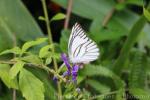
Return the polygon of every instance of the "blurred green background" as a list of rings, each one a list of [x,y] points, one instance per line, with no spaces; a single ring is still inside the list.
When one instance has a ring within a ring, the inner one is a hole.
[[[100,49],[100,55],[99,59],[89,65],[85,65],[85,67],[79,71],[78,84],[83,93],[86,100],[95,95],[100,95],[100,97],[95,99],[102,100],[127,100],[131,99],[136,100],[150,100],[150,94],[149,96],[150,88],[150,23],[149,25],[150,17],[150,1],[148,0],[73,0],[70,19],[68,29],[64,29],[64,25],[65,19],[63,20],[51,22],[50,26],[51,26],[53,40],[56,45],[56,52],[60,53],[64,52],[67,53],[67,46],[71,28],[76,22],[80,23],[83,28],[87,33],[88,36],[97,43]],[[42,37],[47,37],[47,33],[46,26],[44,21],[39,20],[39,16],[44,16],[42,7],[41,0],[0,0],[0,52],[12,48],[16,44],[21,47],[23,43],[32,40]],[[37,69],[31,68],[27,70],[30,70],[36,76],[44,83],[45,91],[45,100],[55,100],[56,85],[52,80],[52,76],[49,77],[44,71]],[[47,0],[46,2],[48,13],[51,19],[55,14],[60,13],[60,12],[66,14],[67,10],[68,0]],[[9,89],[0,79],[0,100],[12,100],[12,89]],[[24,100],[20,91],[17,91],[17,100]],[[5,60],[9,59],[13,55],[9,55],[5,56],[1,56],[0,60]],[[32,52],[37,53],[39,49],[37,49],[44,45],[39,45],[38,47],[32,48]],[[103,94],[106,95],[111,95],[111,96],[115,94],[115,98],[103,98]],[[0,77],[2,80],[2,73],[0,69]],[[58,65],[62,63],[59,58]],[[131,96],[129,97],[123,97],[123,95]],[[66,99],[69,99],[70,97],[66,95]],[[145,8],[145,12],[143,14],[143,8]],[[16,43],[14,43],[14,39],[17,39]],[[139,97],[144,95],[144,98]],[[64,86],[62,90],[65,90]],[[113,91],[118,91],[114,93]]]

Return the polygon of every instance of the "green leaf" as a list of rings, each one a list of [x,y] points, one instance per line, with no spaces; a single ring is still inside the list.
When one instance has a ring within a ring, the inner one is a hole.
[[[55,53],[51,56],[56,59],[60,59],[60,53]]]
[[[39,56],[40,58],[44,58],[48,56],[50,52],[50,49],[52,49],[53,45],[47,45],[45,46],[40,49]]]
[[[83,80],[84,82],[84,78],[86,77],[82,76],[79,75],[77,78],[78,82],[77,80],[77,84],[80,84]],[[66,68],[62,68],[63,71],[68,70]]]
[[[130,51],[137,39],[140,34],[146,23],[146,18],[145,20],[144,16],[141,16],[139,19],[134,25],[130,31],[127,39],[122,49],[121,48],[121,52],[115,63],[113,67],[115,68],[113,69],[115,73],[120,74],[121,74],[121,71],[124,66],[125,63],[128,57]]]
[[[126,0],[125,2],[128,4],[132,4],[140,6],[143,6],[143,2],[145,1],[142,0]]]
[[[14,48],[7,50],[4,51],[0,53],[0,55],[11,53],[16,54],[21,54],[21,49],[18,47],[14,47]]]
[[[120,11],[125,9],[126,5],[126,3],[118,3],[117,5],[116,3],[115,9]]]
[[[89,79],[87,80],[86,81],[87,85],[88,84],[96,90],[101,93],[106,93],[110,92],[110,88],[109,87],[105,85],[100,83],[101,82],[99,82],[95,80]]]
[[[124,98],[125,94],[125,89],[123,88],[119,90],[116,94],[116,100],[126,100],[125,96]]]
[[[24,61],[30,63],[38,64],[42,64],[42,60],[36,55],[30,54],[32,55],[30,55],[20,58]]]
[[[105,77],[109,77],[109,78],[113,79],[114,83],[115,83],[117,88],[123,88],[125,84],[124,83],[120,78],[121,77],[119,77],[110,70],[107,68],[100,65],[88,65],[79,73],[83,76],[93,76],[98,75],[96,76],[100,75]]]
[[[87,0],[77,0],[73,2],[73,5],[72,12],[84,18],[90,19],[93,20],[92,26],[90,28],[90,35],[94,36],[93,37],[97,42],[106,40],[110,40],[114,39],[119,38],[122,36],[127,35],[128,32],[131,27],[138,18],[138,15],[130,11],[126,10],[119,12],[115,13],[111,19],[108,23],[108,25],[106,29],[105,30],[102,26],[102,23],[107,14],[109,14],[111,10],[112,9],[113,9],[116,4],[114,1],[115,0],[110,0],[109,2],[105,0],[93,0],[95,1]],[[68,0],[54,0],[52,1],[60,5],[65,8],[67,8]],[[65,44],[62,43],[62,48],[66,48]],[[67,40],[63,40],[63,42],[68,40],[66,39]],[[65,47],[63,47],[64,44]],[[65,51],[64,49],[63,51]],[[95,24],[96,23],[98,24]]]
[[[114,14],[113,18],[114,16],[114,18],[117,22],[118,24],[118,22],[122,24],[122,26],[124,26],[127,30],[131,30],[132,26],[136,23],[139,18],[139,16],[135,13],[129,10],[124,10],[122,11],[115,14]]]
[[[93,0],[95,1],[91,0],[76,0],[73,2],[73,6],[72,11],[73,13],[78,15],[84,18],[90,19],[94,19],[96,17],[101,16],[105,17],[103,16],[108,13],[110,10],[111,9],[115,6],[115,4],[114,0],[109,0],[109,2],[105,0]],[[67,8],[68,2],[68,0],[51,0],[54,2],[58,4],[64,8]]]
[[[30,72],[28,70],[24,69],[23,68],[20,72],[19,79],[19,86],[21,91],[23,95],[24,98],[25,96],[26,100],[44,100],[44,93],[45,89],[44,91],[44,86],[42,82]]]
[[[96,17],[93,21],[90,28],[90,34],[93,38],[94,39],[96,40],[94,41],[101,42],[99,41],[111,40],[120,38],[120,37],[128,35],[128,31],[130,30],[132,26],[138,19],[138,15],[135,14],[127,10],[122,11],[121,13],[117,13],[111,18],[106,27],[105,29],[102,25],[102,23],[104,19],[102,18]],[[123,13],[125,14],[122,14]]]
[[[38,38],[37,40],[33,41],[26,42],[22,47],[22,53],[24,53],[26,51],[28,51],[26,50],[33,46],[38,45],[46,41],[48,39],[46,38]]]
[[[57,92],[56,91],[53,84],[53,80],[48,79],[48,72],[47,74],[44,70],[40,69],[36,69],[36,70],[33,68],[29,68],[29,70],[43,82],[45,89],[45,99],[48,100],[56,100],[57,98],[57,96],[53,94]]]
[[[107,68],[100,65],[86,65],[86,67],[84,67],[84,68],[81,72],[81,76],[82,74],[85,75],[92,76],[96,75],[100,75],[108,77],[114,77],[115,75],[112,71]]]
[[[143,31],[139,37],[137,41],[139,42],[137,43],[140,43],[143,47],[147,47],[146,46],[150,48],[150,36],[149,31],[150,33],[150,27],[149,29],[150,25],[147,23],[144,28]]]
[[[132,88],[139,88],[143,89],[145,88],[145,84],[147,79],[146,78],[146,71],[147,67],[146,69],[147,60],[145,54],[139,51],[135,51],[137,52],[133,52],[133,54],[131,56],[131,61],[130,59],[131,63],[131,67],[130,65],[131,69],[129,76],[129,87]]]
[[[61,34],[60,43],[60,47],[63,52],[67,52],[68,45],[67,45],[69,40],[70,32],[69,30],[62,30]]]
[[[52,58],[50,57],[49,56],[46,60],[45,64],[47,65],[51,63],[52,62]]]
[[[129,92],[133,94],[134,96],[135,97],[139,99],[140,100],[149,100],[150,95],[149,92],[142,89],[136,88],[132,88],[128,90],[130,91]]]
[[[144,15],[148,20],[149,22],[150,20],[150,13],[147,9],[143,7],[143,11]]]
[[[43,16],[39,16],[38,19],[44,21],[45,21],[45,18]]]
[[[13,47],[13,43],[14,41],[13,37],[14,37],[11,31],[8,27],[8,26],[2,18],[0,16],[0,52],[6,49]],[[4,39],[5,39],[5,40],[4,41]],[[6,46],[6,44],[7,44],[7,45]]]
[[[19,60],[12,66],[12,67],[9,72],[10,78],[13,79],[16,77],[19,72],[23,67],[25,63]]]
[[[16,1],[8,0],[0,0],[0,21],[2,17],[2,19],[5,23],[7,26],[7,27],[11,32],[11,34],[14,33],[16,34],[17,39],[19,39],[23,41],[27,41],[38,38],[38,37],[42,37],[43,35],[43,34],[37,23],[35,21],[32,16],[29,12],[24,5],[21,0],[14,0]],[[6,32],[5,34],[7,34]]]
[[[8,88],[13,88],[18,89],[18,87],[17,78],[13,79],[14,80],[11,79],[9,74],[10,68],[11,67],[7,64],[0,64],[0,77],[1,79],[5,84]]]
[[[127,28],[125,28],[119,21],[118,22],[116,18],[115,20],[113,16],[112,20],[110,20],[107,26],[107,28],[104,28],[101,23],[103,23],[101,22],[103,21],[98,18],[94,20],[91,27],[90,28],[90,33],[95,41],[99,42],[102,41],[107,40],[111,40],[119,38],[122,36],[126,35],[127,31],[128,32]]]
[[[62,13],[57,13],[59,14],[54,15],[51,20],[51,21],[55,21],[64,19],[66,16],[66,15]]]

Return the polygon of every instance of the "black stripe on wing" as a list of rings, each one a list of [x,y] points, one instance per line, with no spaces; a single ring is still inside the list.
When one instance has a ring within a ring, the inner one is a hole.
[[[90,40],[89,40],[84,44],[85,46],[85,52],[82,57],[86,56],[87,57],[94,57],[93,60],[97,59],[99,55],[99,49],[94,41]],[[91,58],[91,60],[92,60],[92,59]]]
[[[73,26],[72,31],[70,37],[69,46],[68,47],[68,51],[70,51],[72,47],[72,44],[76,37],[79,36],[80,38],[84,38],[82,37],[86,38],[85,32],[84,31],[81,27],[80,24],[77,23]]]

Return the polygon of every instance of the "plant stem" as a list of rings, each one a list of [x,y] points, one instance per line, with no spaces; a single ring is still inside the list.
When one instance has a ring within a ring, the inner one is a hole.
[[[113,15],[115,11],[115,10],[114,6],[105,17],[102,23],[102,26],[105,27],[106,27],[108,22],[109,22]]]
[[[66,79],[61,76],[56,72],[52,69],[51,69],[48,67],[44,65],[40,65],[32,63],[26,63],[26,65],[34,67],[36,66],[37,68],[44,69],[44,70],[49,72],[53,74],[58,77],[58,78],[64,82],[66,82]],[[17,62],[15,61],[0,61],[1,64],[15,64]]]
[[[105,17],[102,23],[102,26],[105,27],[106,27],[108,23],[111,19],[112,18],[114,13],[115,13],[116,9],[114,6],[108,13]],[[123,3],[125,1],[123,0],[117,0],[118,3]]]
[[[13,89],[13,100],[16,100],[16,91],[17,90]]]
[[[13,46],[16,47],[17,46],[17,42],[16,35],[14,32],[13,37]],[[13,100],[16,100],[16,91],[17,90],[13,89]],[[16,58],[16,55],[14,53],[14,58]]]
[[[66,82],[66,80],[56,72],[55,71],[51,69],[46,66],[44,66],[40,68],[47,70],[45,71],[48,71],[52,73],[65,82]]]
[[[64,25],[64,29],[68,29],[69,22],[72,8],[73,0],[68,0],[68,2],[67,13]]]
[[[53,44],[52,36],[50,27],[50,23],[47,9],[46,4],[46,0],[40,0],[42,1],[42,5],[44,12],[45,20],[48,34],[48,36],[50,44]],[[57,84],[58,92],[59,96],[62,96],[61,84],[58,82]],[[58,69],[57,63],[55,58],[53,58],[54,68],[57,73]],[[55,51],[55,47],[53,47],[52,49],[53,55]]]
[[[50,27],[50,23],[49,18],[46,7],[46,1],[45,0],[41,0],[42,2],[44,13],[46,25],[48,34],[49,43],[52,44],[53,44],[52,35]],[[55,58],[53,58],[54,67],[57,72],[58,68],[57,63]],[[53,54],[55,51],[54,47],[55,48],[53,45],[52,50]]]
[[[40,0],[42,1],[42,5],[44,13],[45,20],[48,34],[49,43],[52,44],[53,43],[52,38],[51,30],[50,27],[50,23],[47,9],[46,4],[46,0]]]
[[[65,63],[64,63],[59,67],[58,72],[59,74],[65,65]]]

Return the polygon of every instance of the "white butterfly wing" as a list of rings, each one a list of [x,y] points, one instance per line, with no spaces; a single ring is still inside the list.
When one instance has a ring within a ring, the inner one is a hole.
[[[69,40],[68,46],[68,50],[69,58],[72,63],[90,63],[88,62],[93,61],[97,59],[99,55],[99,50],[95,42],[88,38],[85,33],[84,31],[79,24],[76,23],[73,27],[72,30]]]

